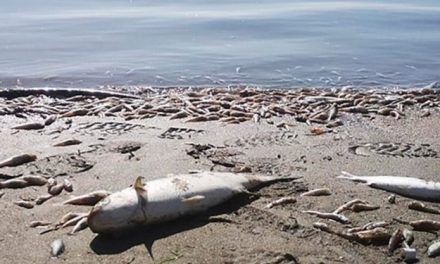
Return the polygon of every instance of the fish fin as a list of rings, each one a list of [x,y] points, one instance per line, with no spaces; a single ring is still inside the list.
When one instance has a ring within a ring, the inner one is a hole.
[[[182,201],[183,202],[187,204],[196,204],[204,200],[206,197],[202,195],[195,195],[187,198],[183,198]]]
[[[144,186],[142,179],[144,177],[137,177],[137,179],[136,179],[134,184],[133,187],[136,191],[138,193],[142,193],[146,191],[146,190]]]

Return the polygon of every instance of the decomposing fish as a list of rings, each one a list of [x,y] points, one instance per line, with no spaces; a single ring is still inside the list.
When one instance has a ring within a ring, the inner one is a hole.
[[[53,123],[57,120],[57,115],[51,115],[47,117],[46,118],[44,121],[44,125],[47,126],[51,125]]]
[[[350,209],[354,212],[368,211],[375,210],[380,208],[380,206],[377,206],[369,204],[358,203],[351,206]]]
[[[365,230],[352,233],[345,232],[330,228],[327,224],[318,222],[313,224],[313,228],[314,227],[322,231],[337,235],[343,238],[347,239],[351,241],[356,241],[364,244],[377,243],[381,243],[388,242],[390,236],[386,229],[379,227],[369,230]]]
[[[423,219],[425,220],[418,220],[409,222],[409,226],[410,225],[417,231],[428,231],[428,232],[432,231],[436,231],[440,230],[440,221],[428,220]]]
[[[395,193],[404,196],[420,200],[436,202],[440,202],[440,183],[438,182],[427,181],[420,179],[411,177],[391,176],[357,176],[346,172],[342,172],[342,175],[338,176],[338,178],[351,180],[352,181],[366,183],[370,187],[387,191]]]
[[[104,198],[110,195],[111,193],[107,191],[101,190],[97,191],[95,191],[88,194],[83,195],[75,197],[73,197],[63,202],[63,204],[79,205],[92,206],[94,205]]]
[[[395,231],[392,235],[389,241],[388,246],[388,255],[392,255],[392,254],[396,248],[397,249],[405,239],[403,233],[402,229],[399,228],[395,230]]]
[[[32,221],[29,226],[29,227],[34,228],[40,227],[43,226],[47,226],[51,224],[50,222],[40,221]]]
[[[278,181],[291,181],[299,178],[291,177],[273,177],[256,175],[212,172],[198,172],[191,174],[183,174],[149,181],[143,184],[140,177],[136,179],[135,184],[131,187],[112,194],[103,199],[95,205],[88,217],[88,224],[91,230],[96,233],[108,233],[120,231],[140,224],[147,225],[175,219],[185,215],[189,215],[199,213],[228,200],[238,193],[247,193],[249,189],[265,184]]]
[[[0,183],[0,189],[5,188],[17,189],[18,188],[24,188],[29,186],[29,183],[22,179],[12,179],[8,180],[5,181],[1,182]]]
[[[87,217],[83,217],[80,221],[78,221],[70,233],[71,235],[80,231],[88,227],[87,221]]]
[[[16,204],[18,206],[28,209],[32,209],[34,206],[32,202],[28,201],[17,201],[13,203]]]
[[[70,226],[75,225],[81,220],[85,218],[87,218],[87,214],[79,214],[79,215],[67,221],[63,224],[62,223],[61,228],[64,228]]]
[[[295,203],[297,201],[296,198],[292,197],[283,197],[266,205],[266,208],[271,208],[275,206],[290,203]]]
[[[339,214],[344,211],[350,209],[353,205],[358,204],[365,204],[366,202],[362,200],[358,199],[354,199],[342,205],[336,209],[333,213],[338,214]]]
[[[67,179],[64,179],[64,182],[63,187],[65,191],[69,192],[73,192],[73,187],[72,183]]]
[[[403,235],[405,239],[405,243],[410,246],[414,241],[414,236],[413,232],[408,229],[404,228],[403,231]]]
[[[36,155],[28,154],[21,154],[23,155],[19,155],[11,157],[0,162],[0,168],[5,167],[13,167],[17,166],[30,162],[34,161],[38,158],[37,157]]]
[[[300,195],[303,196],[326,196],[331,195],[331,191],[327,188],[321,188],[317,189],[311,190]]]
[[[64,184],[65,183],[61,182],[55,185],[48,188],[48,193],[54,196],[56,196],[60,194],[64,188]]]
[[[87,214],[85,213],[74,213],[70,212],[66,214],[61,218],[61,220],[54,226],[61,226],[65,224],[65,223],[74,218],[80,216],[85,217],[83,216],[87,216]]]
[[[420,202],[411,202],[408,206],[409,209],[425,212],[433,214],[440,214],[440,210],[432,207],[429,207],[424,204]]]
[[[13,127],[13,129],[24,130],[35,130],[44,128],[46,126],[42,123],[36,122],[32,123],[28,123],[20,125]]]
[[[40,205],[47,201],[53,197],[54,197],[53,195],[49,194],[45,195],[42,195],[37,197],[35,201],[36,204],[39,205]]]
[[[340,214],[332,213],[327,213],[315,211],[310,210],[308,211],[303,211],[301,212],[305,213],[317,216],[317,217],[325,219],[330,219],[339,222],[343,224],[346,224],[350,222],[350,220],[346,217]]]
[[[427,252],[429,257],[436,257],[440,255],[440,241],[436,241],[428,247],[428,251]]]
[[[22,179],[27,182],[30,186],[42,186],[46,184],[47,183],[47,179],[41,176],[33,175],[26,175],[28,176],[23,176],[19,178]]]
[[[55,144],[52,146],[57,147],[61,147],[66,146],[77,145],[82,143],[82,141],[75,139],[69,139]]]
[[[57,257],[63,253],[65,249],[65,247],[64,243],[61,239],[57,239],[51,243],[51,253],[52,257]]]

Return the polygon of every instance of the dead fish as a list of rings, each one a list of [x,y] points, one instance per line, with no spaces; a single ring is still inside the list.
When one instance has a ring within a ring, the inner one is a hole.
[[[297,201],[296,198],[292,197],[284,197],[277,200],[266,205],[266,208],[271,208],[275,206],[280,205],[291,203],[295,203]]]
[[[301,212],[316,216],[320,218],[326,219],[330,219],[339,222],[343,224],[346,224],[350,222],[350,220],[346,217],[340,214],[330,213],[326,213],[315,211],[310,210],[308,211],[303,211]]]
[[[1,182],[0,183],[0,189],[5,188],[15,189],[28,187],[29,185],[30,184],[26,181],[22,179],[12,179],[8,180],[5,181]]]
[[[75,197],[74,197],[63,202],[63,204],[79,205],[92,206],[111,194],[110,192],[102,190],[98,190],[100,191],[95,191],[91,193]]]
[[[381,206],[377,206],[368,204],[358,203],[359,204],[354,204],[350,209],[354,212],[368,211],[375,210],[379,209],[380,207]]]
[[[14,156],[0,162],[0,168],[5,167],[13,167],[17,166],[30,162],[34,161],[38,158],[37,157],[36,155],[28,154],[24,154],[20,155]]]
[[[354,199],[344,204],[338,208],[332,213],[339,214],[344,211],[349,209],[355,204],[365,204],[366,202],[362,200],[358,199]]]
[[[357,241],[359,241],[365,243],[380,243],[384,242],[389,241],[390,237],[390,235],[386,229],[379,227],[374,229],[362,231],[355,233]]]
[[[82,143],[82,141],[75,139],[69,139],[55,144],[52,146],[57,147],[61,147],[66,146],[77,145]]]
[[[424,212],[435,214],[440,214],[440,210],[435,208],[429,207],[428,207],[424,204],[420,202],[411,202],[408,206],[409,209],[415,210],[419,211]]]
[[[435,242],[429,246],[428,250],[427,252],[429,257],[436,257],[440,255],[440,241],[437,241]]]
[[[177,119],[185,118],[188,117],[188,113],[185,111],[181,111],[176,113],[170,117],[170,120]]]
[[[47,226],[51,224],[50,222],[40,221],[32,221],[29,226],[29,227],[34,228],[45,226]]]
[[[37,122],[33,123],[28,123],[20,125],[13,127],[13,129],[24,130],[35,130],[44,128],[45,126],[44,124]]]
[[[331,195],[331,191],[327,188],[319,188],[321,189],[317,189],[311,190],[300,195],[303,196],[326,196]]]
[[[77,222],[77,223],[70,233],[70,235],[71,235],[80,231],[88,227],[87,221],[87,217],[82,218],[80,221]]]
[[[32,209],[34,206],[32,202],[28,201],[18,201],[14,202],[15,205],[28,209]]]
[[[403,235],[403,233],[402,229],[398,228],[398,230],[397,228],[393,234],[392,234],[388,244],[388,255],[391,256],[395,249],[397,249],[405,239]]]
[[[48,126],[54,123],[57,119],[57,115],[51,115],[47,117],[46,118],[44,121],[44,125],[47,126]]]
[[[64,252],[65,248],[64,242],[60,239],[57,239],[51,243],[51,253],[52,257],[56,257],[55,258],[62,254]]]
[[[45,195],[43,195],[36,198],[35,203],[38,205],[40,205],[47,201],[53,197],[54,197],[53,195],[49,194]]]
[[[25,176],[19,177],[22,179],[27,182],[30,186],[42,186],[46,184],[47,183],[47,179],[41,176],[31,175],[27,175],[29,176]]]
[[[172,220],[187,215],[199,213],[228,200],[237,194],[245,192],[262,184],[279,181],[291,181],[299,178],[290,177],[286,178],[255,175],[213,172],[199,172],[190,174],[183,174],[149,181],[144,185],[140,177],[135,182],[134,186],[112,194],[103,199],[94,206],[88,218],[88,223],[91,230],[96,233],[107,233],[120,231],[140,224],[147,225]]]
[[[62,118],[68,117],[81,116],[87,115],[89,112],[89,110],[85,109],[78,109],[70,111],[69,111],[61,115]]]
[[[66,214],[61,218],[61,220],[55,225],[57,226],[61,226],[70,220],[76,217],[81,216],[87,216],[87,214],[83,213],[74,213],[70,212]]]
[[[64,182],[63,187],[65,191],[69,192],[73,192],[73,187],[72,183],[67,179],[64,179]]]
[[[409,226],[410,225],[417,231],[428,231],[428,232],[432,231],[436,231],[440,230],[440,222],[432,220],[415,220],[417,221],[413,221],[409,222]]]
[[[48,189],[48,193],[54,196],[56,196],[60,194],[64,188],[64,183],[59,183],[53,186]]]
[[[186,122],[204,122],[208,121],[208,118],[205,116],[199,116],[186,120]]]
[[[87,218],[87,214],[79,214],[79,215],[67,221],[63,224],[62,223],[61,228],[64,228],[70,226],[75,225],[82,219]]]
[[[436,202],[440,202],[440,183],[431,181],[429,182],[421,179],[409,177],[393,176],[357,176],[346,172],[342,172],[342,175],[338,176],[338,178],[343,179],[347,179],[352,181],[365,183],[370,187],[387,191],[411,198],[428,201]]]

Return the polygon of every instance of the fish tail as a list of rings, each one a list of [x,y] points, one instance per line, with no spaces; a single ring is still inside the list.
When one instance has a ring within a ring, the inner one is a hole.
[[[365,182],[365,180],[358,176],[345,171],[341,171],[341,175],[337,176],[338,179],[347,179],[353,181],[361,182]]]

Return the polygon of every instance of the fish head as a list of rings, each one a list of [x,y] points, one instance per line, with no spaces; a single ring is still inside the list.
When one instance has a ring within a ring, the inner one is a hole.
[[[128,188],[126,189],[112,194],[99,201],[92,209],[88,217],[88,224],[91,230],[96,233],[110,233],[128,229],[146,220],[146,216],[144,212],[145,202],[144,198],[138,194],[134,188]]]

